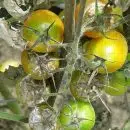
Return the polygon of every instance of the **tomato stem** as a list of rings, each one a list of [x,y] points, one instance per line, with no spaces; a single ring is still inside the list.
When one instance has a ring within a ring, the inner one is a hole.
[[[75,68],[75,66],[74,66],[79,56],[78,57],[79,53],[79,42],[81,34],[82,19],[83,17],[85,6],[86,0],[80,0],[81,6],[79,14],[78,21],[76,28],[76,29],[75,33],[72,31],[75,30],[75,29],[72,28],[75,26],[71,24],[75,24],[71,21],[72,22],[68,22],[69,18],[74,20],[74,13],[75,6],[76,1],[73,0],[69,1],[71,0],[66,0],[65,3],[65,28],[67,29],[69,28],[71,32],[70,31],[70,35],[68,35],[68,31],[65,31],[65,42],[71,43],[70,44],[70,48],[71,52],[68,52],[67,57],[67,67],[66,65],[65,69],[60,86],[59,90],[58,92],[63,94],[63,96],[57,95],[54,105],[54,109],[55,109],[57,113],[59,113],[62,107],[63,104],[64,106],[64,101],[66,96],[67,96],[69,90],[69,86],[71,81],[72,74]],[[70,14],[70,12],[74,12],[73,13]],[[66,11],[68,10],[69,12]],[[71,26],[71,30],[70,28]],[[71,16],[68,16],[69,15]]]

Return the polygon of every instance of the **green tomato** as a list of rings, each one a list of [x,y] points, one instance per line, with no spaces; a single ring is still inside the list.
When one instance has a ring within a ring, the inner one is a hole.
[[[126,78],[126,84],[124,84],[128,87],[130,87],[130,78]]]
[[[127,90],[125,77],[123,73],[121,72],[117,72],[119,71],[115,72],[115,73],[111,75],[109,83],[109,85],[106,85],[104,89],[104,91],[108,94],[112,96],[119,96],[124,94]]]
[[[60,115],[58,119],[58,123],[60,127],[64,128],[64,130],[91,130],[93,127],[95,123],[95,112],[92,106],[89,102],[85,102],[80,100],[81,101],[69,101],[68,105],[65,105],[62,110],[61,109]]]
[[[6,61],[1,64],[0,65],[0,70],[1,72],[5,72],[5,70],[9,68],[9,66],[19,67],[18,66],[20,65],[20,61],[11,59],[10,59]]]
[[[88,98],[85,99],[84,97],[88,96],[88,87],[86,87],[87,85],[87,83],[89,79],[88,75],[84,73],[82,73],[82,71],[77,70],[73,72],[70,85],[70,90],[72,95],[77,99],[80,99],[85,100]]]
[[[112,83],[108,86],[104,88],[106,89],[104,89],[106,93],[112,96],[118,96],[123,95],[126,91],[127,89],[125,85],[122,85],[118,83],[114,82]]]
[[[130,53],[128,53],[127,56],[127,60],[130,61]]]

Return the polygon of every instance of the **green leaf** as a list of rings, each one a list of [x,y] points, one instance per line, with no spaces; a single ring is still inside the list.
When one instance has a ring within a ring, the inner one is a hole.
[[[130,53],[128,53],[127,56],[127,60],[130,61]]]
[[[28,122],[26,121],[27,119],[27,118],[21,115],[17,114],[12,114],[5,112],[0,112],[0,118],[2,119],[14,121],[19,122]]]
[[[130,130],[130,119],[126,124],[124,128],[122,129],[125,130]]]

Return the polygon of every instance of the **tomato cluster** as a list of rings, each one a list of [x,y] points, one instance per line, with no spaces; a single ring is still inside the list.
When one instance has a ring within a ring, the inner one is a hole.
[[[57,51],[57,47],[56,45],[61,43],[63,40],[64,26],[62,22],[58,16],[54,13],[48,10],[38,10],[33,12],[25,19],[22,34],[23,32],[23,37],[26,41],[27,45],[27,50],[22,51],[21,60],[24,70],[26,73],[31,75],[31,77],[37,80],[40,80],[45,79],[51,76],[52,72],[59,68],[59,61],[57,56],[55,56],[56,55]],[[54,54],[54,56],[48,56],[50,55],[46,53],[51,53],[53,52]],[[47,58],[43,55],[45,55],[47,54]]]
[[[69,101],[67,105],[64,105],[59,115],[57,123],[57,129],[64,128],[64,130],[91,130],[95,123],[95,113],[93,108],[90,102],[88,102],[88,99],[83,100],[85,95],[87,97],[91,87],[85,87],[90,85],[90,74],[92,72],[96,69],[99,73],[95,76],[96,80],[92,83],[98,82],[102,84],[100,90],[112,96],[119,96],[123,94],[127,91],[126,84],[125,76],[120,70],[125,63],[128,51],[128,47],[127,42],[124,36],[116,29],[106,30],[103,32],[99,30],[101,29],[91,30],[92,31],[85,30],[82,36],[89,38],[85,43],[78,45],[81,49],[82,55],[80,60],[84,60],[84,62],[95,64],[98,60],[100,64],[94,68],[89,70],[91,72],[87,74],[85,69],[83,73],[80,69],[74,71],[71,78],[70,88],[71,94],[76,100],[74,101]],[[25,49],[21,54],[21,62],[24,70],[30,77],[36,81],[48,80],[60,67],[59,56],[61,51],[59,51],[58,45],[62,43],[64,39],[63,34],[64,36],[64,26],[63,22],[61,18],[64,14],[64,10],[59,16],[49,10],[38,10],[31,13],[25,20],[23,26],[22,35],[27,44]],[[86,18],[90,18],[96,16],[96,18],[100,18],[104,12],[104,8],[108,1],[106,0],[102,0],[98,1],[99,7],[98,13],[95,15],[95,0],[88,0],[86,4],[84,16]],[[80,4],[78,4],[75,11],[75,23],[77,23],[77,19],[80,7]],[[108,13],[117,12],[111,8],[107,8]],[[92,25],[97,25],[100,23],[93,21]],[[107,20],[105,24],[108,23],[109,26],[111,26],[111,22]]]
[[[54,13],[48,10],[38,10],[33,12],[32,12],[24,22],[23,34],[23,38],[27,41],[27,46],[33,48],[31,49],[37,52],[43,52],[41,53],[56,51],[56,48],[50,45],[57,44],[63,41],[64,26],[62,22],[58,16]]]

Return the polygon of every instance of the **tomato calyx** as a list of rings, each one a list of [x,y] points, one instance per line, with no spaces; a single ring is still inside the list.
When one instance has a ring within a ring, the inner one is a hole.
[[[43,44],[47,44],[45,45],[50,46],[52,45],[48,45],[48,43],[50,40],[55,42],[58,43],[60,43],[52,38],[51,37],[50,35],[49,37],[49,31],[53,25],[54,25],[55,21],[51,23],[42,33],[41,35],[40,32],[30,27],[24,26],[25,27],[31,30],[36,34],[39,35],[37,39],[33,45],[29,48],[26,50],[31,50],[39,44],[39,42],[43,42]]]

